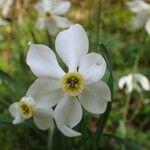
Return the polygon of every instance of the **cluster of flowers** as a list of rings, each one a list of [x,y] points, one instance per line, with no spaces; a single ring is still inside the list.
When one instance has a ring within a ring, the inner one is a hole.
[[[62,16],[64,15],[69,11],[71,4],[68,0],[41,0],[35,5],[35,9],[38,11],[39,15],[40,16],[38,22],[37,20],[36,28],[40,30],[45,29],[52,35],[56,35],[60,30],[60,29],[64,29],[69,27],[69,26],[73,24],[66,18]],[[3,18],[8,18],[10,17],[10,13],[14,0],[0,0],[0,15],[3,17],[0,17],[0,26],[4,26],[8,23],[6,19]],[[2,34],[0,37],[2,38]]]
[[[82,120],[82,107],[89,112],[93,114],[101,114],[106,110],[107,104],[111,99],[111,93],[109,88],[106,83],[101,80],[104,75],[106,71],[106,63],[102,56],[98,54],[93,52],[88,54],[89,47],[89,43],[87,35],[83,27],[79,24],[75,24],[66,29],[58,34],[55,41],[55,48],[57,53],[69,70],[65,71],[59,65],[57,61],[56,57],[54,53],[50,48],[45,45],[37,44],[30,44],[29,50],[27,54],[27,63],[31,70],[38,78],[29,88],[25,96],[18,102],[13,103],[9,108],[9,112],[14,118],[13,123],[16,124],[23,122],[26,119],[33,117],[34,121],[36,125],[39,129],[44,130],[48,129],[52,126],[55,121],[58,128],[63,134],[70,137],[78,136],[82,134],[72,129]],[[41,12],[41,17],[36,25],[41,28],[48,27],[48,31],[52,34],[52,30],[56,32],[56,27],[66,27],[71,24],[67,19],[60,16],[66,13],[70,7],[70,3],[67,1],[57,1],[57,5],[53,3],[53,0],[42,0],[36,7]]]
[[[88,111],[94,114],[100,114],[104,112],[107,106],[107,102],[111,100],[111,93],[108,86],[104,82],[100,80],[103,76],[105,72],[106,68],[106,63],[102,56],[96,53],[87,54],[89,46],[88,38],[82,26],[77,23],[69,28],[59,33],[56,38],[55,45],[56,50],[58,54],[68,68],[68,71],[66,72],[60,67],[56,59],[55,55],[51,49],[44,45],[36,44],[31,44],[27,56],[27,63],[30,67],[32,71],[38,78],[30,87],[27,92],[26,96],[21,99],[20,102],[16,102],[11,105],[9,109],[10,112],[15,119],[13,122],[15,124],[20,123],[26,119],[33,116],[35,123],[39,128],[44,130],[49,128],[52,123],[52,118],[54,118],[56,122],[58,129],[63,132],[67,136],[77,136],[81,134],[71,129],[78,124],[81,120],[82,116],[82,109],[81,105]]]
[[[136,15],[134,19],[133,20],[133,26],[135,29],[139,29],[145,26],[145,28],[148,34],[150,35],[150,4],[147,3],[143,0],[134,0],[130,2],[127,2],[127,4],[129,8],[132,12],[136,13]],[[134,89],[138,91],[139,92],[141,92],[141,88],[142,89],[146,91],[150,91],[150,83],[148,79],[148,78],[143,75],[139,73],[131,73],[127,75],[120,78],[119,82],[118,80],[118,85],[120,89],[125,90],[126,95],[127,94],[130,94]]]
[[[69,137],[80,136],[78,135],[82,134],[72,129],[82,120],[82,107],[92,114],[101,114],[106,110],[107,104],[111,99],[111,93],[109,87],[101,80],[105,73],[106,69],[106,63],[102,56],[96,53],[91,53],[87,54],[89,49],[89,43],[87,35],[83,27],[78,24],[73,25],[64,15],[69,11],[71,5],[69,1],[65,0],[42,0],[36,4],[35,9],[39,12],[40,16],[36,25],[37,29],[46,29],[50,35],[55,35],[59,33],[56,38],[55,47],[57,53],[69,70],[65,72],[59,65],[53,51],[45,45],[37,44],[31,44],[27,56],[27,63],[33,72],[38,78],[29,88],[25,96],[18,102],[13,103],[9,108],[9,111],[14,118],[13,123],[16,124],[20,123],[27,119],[33,117],[35,123],[38,128],[42,130],[46,130],[52,127],[55,121],[58,128],[63,134]],[[137,0],[128,3],[130,9],[138,14],[134,21],[135,27],[142,27],[147,20],[146,27],[148,34],[150,31],[149,26],[150,6],[141,0]],[[120,79],[118,85],[122,90],[126,85],[126,93],[130,93],[134,88],[139,90],[137,82],[140,83],[144,90],[150,90],[149,80],[141,74],[129,74],[129,75]],[[64,31],[58,32],[62,29],[66,29]],[[0,22],[5,23],[1,18]],[[0,0],[0,6],[1,4],[3,0]],[[13,0],[7,1],[12,2]],[[7,13],[8,15],[8,8]]]

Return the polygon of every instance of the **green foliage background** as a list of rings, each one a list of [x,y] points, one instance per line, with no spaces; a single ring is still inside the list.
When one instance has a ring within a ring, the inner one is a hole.
[[[12,125],[12,118],[8,112],[9,105],[14,102],[20,100],[21,97],[25,95],[25,92],[29,86],[36,78],[32,73],[26,63],[26,54],[28,50],[28,42],[44,44],[51,46],[50,38],[46,32],[47,31],[39,31],[35,29],[35,26],[38,16],[37,12],[33,9],[36,2],[36,0],[29,0],[25,3],[21,3],[19,8],[16,9],[15,4],[12,9],[11,20],[6,27],[0,27],[0,33],[5,37],[0,43],[0,123],[0,150],[21,150],[43,150],[47,149],[60,150],[91,150],[95,149],[110,150],[123,150],[127,149],[136,150],[150,149],[150,122],[149,118],[150,110],[150,105],[145,103],[145,99],[150,97],[150,93],[142,91],[142,93],[132,92],[127,119],[127,124],[122,123],[124,113],[125,109],[126,97],[124,93],[118,89],[117,83],[119,78],[130,73],[139,72],[145,75],[150,79],[150,48],[149,50],[150,38],[144,28],[137,31],[134,30],[131,23],[134,14],[129,11],[124,0],[72,0],[72,7],[70,12],[67,16],[75,23],[77,22],[82,24],[85,28],[88,34],[90,41],[90,51],[100,52],[99,45],[101,42],[105,45],[112,58],[113,64],[114,88],[113,86],[114,95],[111,112],[104,130],[103,134],[99,140],[96,140],[95,131],[101,122],[97,116],[93,117],[85,111],[82,121],[78,124],[77,130],[82,132],[82,136],[77,138],[67,138],[55,128],[52,139],[51,137],[52,133],[48,131],[42,132],[36,128],[31,119],[22,124],[16,126]],[[109,69],[104,80],[108,81]],[[55,36],[51,39],[54,44]],[[96,135],[99,135],[99,131],[97,131]]]

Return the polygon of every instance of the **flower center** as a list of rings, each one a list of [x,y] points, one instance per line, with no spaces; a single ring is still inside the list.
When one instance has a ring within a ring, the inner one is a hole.
[[[52,14],[48,11],[45,12],[45,17],[48,19],[50,19],[52,15],[50,15]]]
[[[31,105],[24,101],[20,101],[19,106],[19,110],[22,116],[22,117],[26,118],[26,119],[31,117],[32,115],[32,109]]]
[[[80,94],[83,90],[85,85],[85,81],[82,75],[76,72],[71,72],[66,74],[65,74],[62,79],[62,87],[64,92],[71,96],[76,96]]]

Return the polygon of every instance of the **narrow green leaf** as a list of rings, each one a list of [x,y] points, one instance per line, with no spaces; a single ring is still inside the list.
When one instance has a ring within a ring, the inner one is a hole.
[[[22,91],[23,93],[25,90],[25,88],[21,85],[7,73],[1,70],[0,71],[0,79],[1,79],[8,82],[10,84],[18,90]]]
[[[0,124],[5,125],[12,125],[12,120],[8,119],[4,119],[0,118]]]
[[[95,137],[94,141],[95,139],[95,143],[98,143],[101,137],[101,135],[106,124],[111,110],[111,102],[108,102],[107,108],[105,112],[106,113],[104,113],[100,116],[100,120],[99,118],[96,134]],[[108,82],[108,85],[110,88],[112,96],[112,100],[113,98],[113,80],[112,65],[112,61],[110,56],[106,48],[103,44],[100,44],[100,47],[101,53],[105,60],[107,64],[107,65],[110,75]],[[98,148],[98,144],[95,148],[96,149]]]

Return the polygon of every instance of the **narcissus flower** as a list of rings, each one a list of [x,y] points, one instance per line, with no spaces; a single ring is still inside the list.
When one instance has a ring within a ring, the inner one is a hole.
[[[56,50],[58,54],[68,68],[68,71],[66,72],[59,66],[55,55],[51,49],[44,45],[35,44],[31,44],[29,51],[27,55],[27,63],[30,67],[33,72],[38,78],[35,85],[37,89],[42,88],[42,91],[45,95],[45,97],[50,97],[50,107],[56,106],[54,112],[54,117],[58,128],[67,136],[71,137],[80,135],[80,133],[73,130],[72,128],[76,126],[80,122],[82,118],[82,106],[88,111],[94,114],[100,114],[104,112],[106,108],[108,101],[111,101],[111,93],[109,88],[101,79],[105,73],[106,69],[106,63],[102,56],[96,53],[91,53],[87,54],[89,47],[89,43],[87,35],[85,31],[81,25],[75,24],[68,29],[63,31],[59,33],[56,39],[55,44]]]
[[[48,104],[49,97],[46,97],[44,93],[41,93],[42,87],[37,89],[35,86],[36,83],[32,84],[34,85],[31,85],[27,92],[26,96],[22,98],[19,102],[16,102],[10,105],[9,110],[10,114],[14,117],[13,124],[18,124],[29,118],[33,117],[35,123],[38,128],[42,130],[45,130],[49,128],[53,125],[53,111]]]
[[[139,91],[141,90],[140,86],[141,88],[142,86],[143,90],[148,91],[150,90],[150,83],[148,79],[148,78],[141,74],[137,73],[133,74],[130,74],[126,76],[124,76],[121,78],[120,79],[118,83],[119,88],[121,89],[125,89],[125,91],[127,94],[132,92],[133,90],[134,89]]]
[[[11,7],[13,3],[14,0],[0,0],[0,7],[2,14],[3,17],[8,17],[9,13],[11,9]]]
[[[127,5],[128,5],[130,10],[135,13],[136,13],[136,15],[133,21],[134,25],[135,28],[137,29],[141,28],[145,26],[145,28],[149,35],[150,35],[150,4],[147,3],[142,0],[135,0],[131,2],[128,2]]]
[[[62,16],[64,15],[69,11],[70,7],[70,2],[66,0],[65,1],[57,0],[43,0],[36,5],[36,9],[37,9],[40,15],[40,17],[36,25],[38,29],[47,29],[50,34],[54,35],[59,32],[60,29],[68,28],[71,24],[71,22],[66,18]]]

